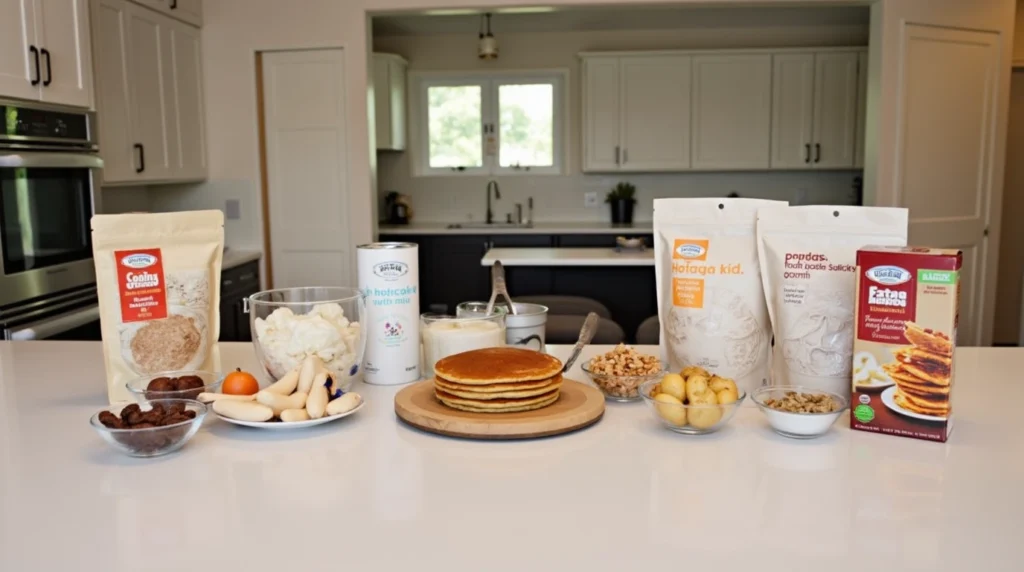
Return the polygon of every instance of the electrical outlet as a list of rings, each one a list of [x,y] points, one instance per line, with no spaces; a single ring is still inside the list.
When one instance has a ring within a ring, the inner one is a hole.
[[[595,207],[599,205],[598,198],[598,192],[585,192],[584,195],[584,207]]]
[[[237,220],[241,218],[241,212],[240,201],[236,199],[228,199],[225,204],[225,217],[229,220]]]

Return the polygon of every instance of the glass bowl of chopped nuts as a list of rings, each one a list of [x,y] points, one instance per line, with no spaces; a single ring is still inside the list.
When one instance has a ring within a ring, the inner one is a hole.
[[[640,353],[628,346],[620,344],[611,351],[597,356],[582,364],[581,368],[588,376],[593,383],[605,396],[607,400],[619,402],[632,402],[640,399],[639,386],[647,381],[660,379],[666,368],[656,356]]]
[[[798,386],[766,386],[754,392],[752,398],[764,414],[773,430],[783,436],[800,439],[811,439],[825,434],[849,405],[849,399],[838,394],[813,388]]]

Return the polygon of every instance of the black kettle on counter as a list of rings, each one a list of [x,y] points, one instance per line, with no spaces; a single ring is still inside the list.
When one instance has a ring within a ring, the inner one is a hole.
[[[391,190],[385,197],[386,220],[387,224],[409,224],[410,210],[408,203],[408,199],[397,192]]]

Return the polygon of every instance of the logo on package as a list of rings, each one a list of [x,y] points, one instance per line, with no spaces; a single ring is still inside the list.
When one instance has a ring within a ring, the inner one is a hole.
[[[696,260],[702,261],[706,260],[708,249],[708,240],[692,239],[677,239],[674,244],[673,253],[673,258],[679,259]]]
[[[158,260],[156,256],[150,254],[140,253],[127,255],[121,260],[121,264],[126,267],[136,269],[148,268],[156,264]]]
[[[911,272],[901,267],[889,265],[883,266],[876,266],[866,271],[865,274],[868,279],[880,284],[889,286],[903,284],[911,280],[912,276]]]
[[[408,272],[408,265],[404,263],[395,261],[381,262],[373,266],[373,273],[377,276],[386,280],[394,280],[406,275]]]

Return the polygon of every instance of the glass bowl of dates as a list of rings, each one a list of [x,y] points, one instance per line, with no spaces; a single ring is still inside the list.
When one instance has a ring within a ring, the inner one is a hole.
[[[119,451],[133,457],[153,457],[167,454],[179,449],[197,432],[207,412],[207,406],[200,402],[188,399],[157,399],[122,406],[99,412],[90,419],[90,424],[105,441]]]
[[[126,384],[127,389],[139,402],[159,399],[185,399],[196,400],[201,392],[218,393],[225,376],[219,372],[199,371],[176,371],[155,373],[134,379]]]

